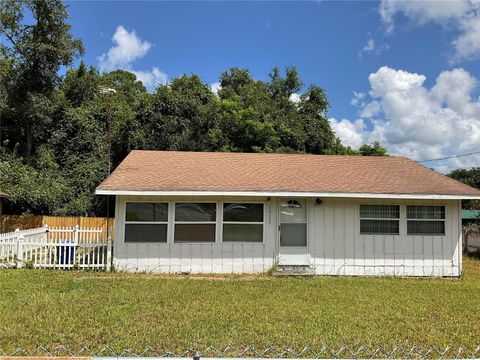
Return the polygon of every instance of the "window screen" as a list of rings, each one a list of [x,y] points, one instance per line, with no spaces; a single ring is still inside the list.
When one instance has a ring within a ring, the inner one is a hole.
[[[400,209],[399,205],[360,205],[360,234],[382,234],[393,235],[399,234],[399,227]]]
[[[445,206],[407,206],[407,235],[445,235]]]
[[[167,243],[168,217],[168,203],[140,202],[126,202],[125,225],[125,237],[124,241],[128,243],[149,242],[153,243],[157,242],[162,243]]]
[[[264,209],[263,204],[259,203],[223,203],[223,242],[263,242],[263,215]]]
[[[306,207],[307,203],[305,199],[288,199],[290,200],[283,201],[280,206],[280,246],[285,247],[303,247],[307,246],[307,212]]]
[[[174,242],[193,242],[215,242],[216,224],[216,203],[175,203],[175,219]]]

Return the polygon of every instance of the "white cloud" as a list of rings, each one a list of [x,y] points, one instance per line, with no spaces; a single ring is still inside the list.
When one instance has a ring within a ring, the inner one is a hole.
[[[365,134],[366,128],[364,121],[361,119],[352,122],[346,119],[338,121],[334,118],[330,118],[329,120],[332,128],[336,135],[341,139],[343,144],[349,146],[353,148],[358,148],[364,144],[367,134]]]
[[[291,94],[289,98],[293,103],[297,104],[301,101],[300,94],[296,93],[292,93],[294,94]]]
[[[99,57],[99,65],[101,71],[111,71],[116,69],[129,67],[132,62],[146,55],[151,48],[151,44],[146,41],[142,41],[136,34],[134,30],[129,32],[122,26],[118,26],[112,38],[114,45],[107,53],[103,54]]]
[[[152,89],[159,85],[167,84],[168,79],[168,75],[160,70],[156,67],[154,67],[150,70],[146,71],[141,71],[131,70],[136,75],[137,79],[141,81],[147,89]]]
[[[113,46],[105,53],[98,57],[100,70],[106,72],[118,69],[126,70],[135,74],[140,81],[150,90],[160,84],[165,84],[168,80],[167,74],[163,72],[156,67],[153,67],[149,70],[137,70],[133,68],[133,63],[137,60],[143,58],[150,51],[152,44],[139,38],[134,30],[130,32],[120,25],[116,29],[115,33],[112,37]]]
[[[362,52],[373,52],[371,51],[375,50],[375,43],[373,39],[371,38],[369,38],[366,45],[363,47]]]
[[[463,0],[447,1],[443,0],[433,1],[412,1],[382,0],[379,7],[380,16],[382,20],[387,27],[387,32],[393,32],[395,24],[395,18],[397,14],[401,14],[413,23],[417,25],[423,25],[429,23],[435,23],[447,27],[453,27],[460,33],[452,44],[455,51],[451,61],[470,60],[480,57],[480,1],[476,0]]]
[[[210,88],[212,92],[218,95],[218,93],[221,89],[222,88],[220,82],[215,82],[210,84]]]
[[[363,107],[365,106],[365,102],[364,101],[366,94],[367,93],[353,91],[353,98],[352,98],[350,103],[352,106]]]
[[[365,117],[369,118],[374,116],[378,114],[379,113],[381,109],[381,105],[379,101],[374,100],[364,106],[360,114],[361,117],[365,118]]]
[[[364,46],[359,52],[358,55],[361,59],[362,58],[364,54],[369,54],[374,53],[372,54],[378,55],[385,51],[389,49],[389,45],[387,44],[377,44],[375,40],[371,37],[369,37],[366,44]]]
[[[458,38],[453,41],[453,45],[455,49],[455,54],[453,60],[458,61],[464,59],[472,60],[479,57],[480,53],[480,11],[478,17],[470,19],[464,20],[461,25],[463,32]]]
[[[405,71],[382,67],[369,76],[370,88],[370,99],[365,99],[366,103],[361,112],[360,119],[353,121],[346,119],[339,121],[331,119],[333,129],[345,144],[355,147],[378,139],[392,154],[406,156],[417,160],[430,159],[477,151],[480,143],[480,99],[472,99],[471,94],[478,81],[464,69],[457,69],[442,72],[437,78],[434,86],[428,88],[424,86],[426,76]],[[478,165],[480,156],[470,156],[441,162],[426,163],[430,166],[435,167],[441,172],[454,168]]]

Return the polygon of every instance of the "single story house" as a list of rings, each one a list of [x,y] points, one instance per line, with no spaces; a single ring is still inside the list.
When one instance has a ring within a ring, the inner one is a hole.
[[[273,266],[305,267],[321,275],[460,276],[462,267],[461,199],[480,199],[480,191],[442,175],[406,158],[392,157],[331,156],[327,155],[154,151],[132,151],[107,179],[98,186],[95,194],[116,196],[114,263],[119,270],[176,273],[263,273]]]

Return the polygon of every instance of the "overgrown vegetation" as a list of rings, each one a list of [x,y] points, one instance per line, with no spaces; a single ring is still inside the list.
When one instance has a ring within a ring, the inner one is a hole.
[[[5,0],[0,3],[0,117],[0,189],[12,195],[6,210],[11,213],[73,215],[104,215],[105,199],[94,196],[94,188],[107,176],[108,158],[108,125],[111,120],[112,163],[114,167],[133,149],[265,152],[303,152],[319,154],[340,154],[385,155],[386,151],[377,143],[361,147],[358,151],[344,146],[332,131],[327,117],[328,103],[325,91],[317,85],[304,86],[295,67],[287,67],[284,72],[274,67],[267,82],[253,79],[248,70],[233,67],[220,75],[221,90],[216,95],[198,75],[184,75],[174,79],[167,85],[160,85],[150,94],[139,80],[130,72],[120,70],[104,73],[81,62],[77,69],[71,67],[83,52],[82,40],[72,38],[66,7],[60,0]],[[101,88],[115,89],[117,94],[101,94]],[[291,101],[291,95],[301,93],[299,101]],[[58,75],[61,67],[69,68],[64,76]]]
[[[480,189],[480,167],[476,167],[469,169],[459,169],[455,170],[448,174],[452,178],[475,188]],[[462,207],[465,209],[473,209],[480,210],[480,200],[462,200]]]
[[[480,259],[465,258],[463,279],[415,279],[348,277],[278,278],[265,275],[251,276],[166,276],[142,274],[106,273],[93,273],[78,271],[0,270],[0,337],[3,350],[9,352],[18,347],[34,349],[36,345],[54,346],[62,344],[76,350],[85,347],[95,351],[107,345],[118,350],[128,348],[139,351],[150,345],[159,351],[182,352],[191,347],[204,350],[209,344],[219,348],[252,344],[259,348],[269,346],[301,348],[305,345],[319,347],[324,344],[358,346],[363,344],[392,346],[396,344],[445,347],[450,344],[457,348],[461,345],[474,349],[477,345],[480,328]]]

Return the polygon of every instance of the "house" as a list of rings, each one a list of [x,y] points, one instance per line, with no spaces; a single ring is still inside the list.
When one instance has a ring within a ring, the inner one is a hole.
[[[462,265],[461,199],[480,199],[480,191],[451,179],[406,158],[394,157],[330,156],[326,155],[139,151],[132,151],[109,177],[98,186],[95,194],[116,196],[114,262],[119,270],[176,273],[252,273],[265,272],[274,265],[309,268],[317,274],[333,275],[460,276]]]

